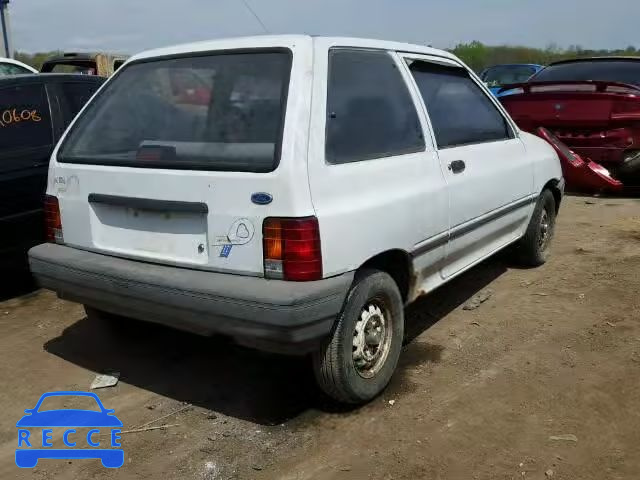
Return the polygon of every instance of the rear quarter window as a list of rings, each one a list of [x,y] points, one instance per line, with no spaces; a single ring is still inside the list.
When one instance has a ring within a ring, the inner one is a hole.
[[[364,50],[340,48],[331,50],[329,54],[329,70],[327,100],[326,156],[328,163],[338,164],[405,154],[425,150],[425,144],[417,112],[407,86],[391,56],[385,51]]]
[[[272,171],[278,162],[291,65],[291,52],[287,50],[253,50],[248,52],[232,52],[155,60],[129,64],[105,87],[84,113],[61,148],[58,159],[62,162],[133,166],[137,167],[264,172]]]

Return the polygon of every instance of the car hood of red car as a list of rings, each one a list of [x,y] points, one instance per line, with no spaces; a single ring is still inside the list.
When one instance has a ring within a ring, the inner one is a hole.
[[[607,191],[614,192],[619,191],[623,188],[623,184],[619,181],[611,177],[609,171],[599,164],[588,159],[584,159],[579,155],[574,152],[551,132],[544,128],[538,128],[535,133],[540,137],[547,141],[554,149],[558,155],[562,169],[568,188],[575,191],[592,192],[598,192]]]

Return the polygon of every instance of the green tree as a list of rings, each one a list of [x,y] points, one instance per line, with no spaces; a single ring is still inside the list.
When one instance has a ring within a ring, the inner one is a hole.
[[[453,49],[453,53],[463,60],[468,66],[477,71],[483,68],[487,63],[487,47],[479,41],[474,41],[468,44],[459,44]]]

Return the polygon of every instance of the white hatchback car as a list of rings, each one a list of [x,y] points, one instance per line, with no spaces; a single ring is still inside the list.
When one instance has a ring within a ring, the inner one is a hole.
[[[315,374],[321,388],[338,401],[356,403],[371,399],[387,385],[397,364],[403,342],[404,306],[512,243],[520,259],[528,265],[544,264],[564,186],[559,160],[549,144],[521,131],[475,75],[452,54],[426,47],[373,40],[300,36],[266,36],[205,42],[150,51],[131,58],[90,101],[55,150],[51,159],[46,208],[50,242],[30,250],[31,268],[41,285],[86,306],[88,316],[116,315],[165,324],[205,334],[223,333],[246,345],[271,351],[313,354]]]

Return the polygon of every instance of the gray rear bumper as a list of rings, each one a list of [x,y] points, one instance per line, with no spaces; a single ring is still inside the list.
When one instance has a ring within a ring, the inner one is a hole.
[[[336,317],[340,311],[353,279],[353,272],[315,282],[289,282],[245,276],[208,272],[154,264],[109,256],[56,244],[42,244],[29,250],[29,261],[32,272],[40,285],[56,292],[61,297],[118,315],[159,323],[207,335],[219,333],[234,337],[239,343],[266,350],[295,353],[303,353],[314,349],[330,332]]]

